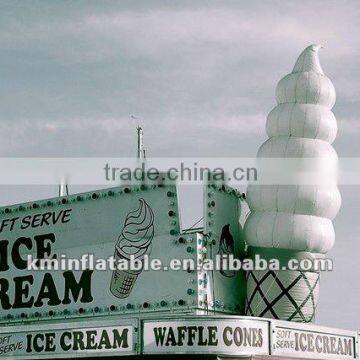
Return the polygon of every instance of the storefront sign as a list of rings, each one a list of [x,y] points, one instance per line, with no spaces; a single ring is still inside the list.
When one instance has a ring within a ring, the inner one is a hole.
[[[178,272],[174,275],[167,272],[158,273],[154,282],[154,273],[150,271],[131,271],[123,265],[129,265],[131,256],[141,263],[146,255],[151,259],[159,258],[166,264],[170,257],[178,257],[182,254],[187,254],[182,248],[173,246],[179,229],[176,188],[172,185],[152,188],[117,188],[73,195],[66,198],[58,198],[6,208],[0,215],[0,321],[6,322],[10,319],[22,317],[45,319],[51,314],[71,316],[95,309],[102,311],[110,307],[131,305],[131,309],[145,301],[151,304],[165,299],[169,294],[168,287],[173,285],[175,275],[181,287],[171,296],[175,297],[187,290],[186,273]],[[51,268],[42,270],[38,267],[45,259]]]
[[[288,327],[276,326],[273,341],[273,349],[272,353],[275,355],[291,356],[301,358],[328,359],[351,359],[356,358],[356,334],[354,333],[344,331],[344,333],[332,333],[325,331],[318,331],[322,328],[307,329],[304,325],[301,327]]]
[[[134,325],[97,327],[99,326],[91,326],[75,328],[64,328],[64,324],[62,328],[51,328],[20,332],[2,332],[0,335],[0,357],[33,358],[38,358],[43,356],[47,358],[51,356],[60,357],[73,357],[79,354],[86,354],[90,355],[96,353],[96,355],[104,354],[115,351],[117,355],[129,355],[135,353],[134,346]]]
[[[268,321],[233,319],[226,319],[212,320],[202,319],[200,320],[160,321],[144,321],[143,346],[143,354],[162,353],[204,353],[236,355],[265,354],[269,354],[269,342]]]

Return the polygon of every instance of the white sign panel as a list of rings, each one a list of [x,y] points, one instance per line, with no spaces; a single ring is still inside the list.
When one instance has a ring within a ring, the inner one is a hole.
[[[133,325],[125,325],[123,326],[91,327],[43,329],[19,332],[2,332],[0,335],[0,358],[38,358],[43,356],[47,358],[52,357],[68,357],[87,356],[95,353],[98,355],[112,355],[115,351],[117,355],[126,355],[135,354],[134,346]]]
[[[42,319],[54,316],[75,316],[93,311],[99,312],[114,309],[130,311],[139,305],[146,304],[145,310],[162,301],[167,304],[172,300],[184,295],[184,302],[191,302],[194,298],[186,293],[188,286],[186,272],[157,272],[156,277],[152,271],[132,270],[115,267],[119,262],[130,264],[130,258],[134,257],[139,263],[145,263],[145,259],[159,259],[166,265],[171,258],[180,258],[187,255],[186,247],[174,246],[174,242],[178,238],[179,228],[176,187],[170,186],[151,187],[124,187],[79,194],[0,209],[0,322],[15,318],[37,318]],[[54,262],[54,270],[38,270],[36,260],[28,270],[28,255],[36,259],[48,259]],[[82,261],[77,265],[68,265],[67,259],[73,264],[72,260]],[[103,264],[100,270],[96,268],[96,264]],[[113,259],[114,268],[108,266]],[[173,283],[180,284],[174,289]]]
[[[288,356],[303,358],[326,359],[351,359],[356,358],[356,345],[355,334],[353,337],[349,332],[339,333],[341,334],[318,331],[322,328],[310,329],[306,330],[304,326],[301,328],[293,328],[276,326],[273,341],[273,355]]]
[[[190,320],[168,321],[144,321],[143,340],[143,354],[168,353],[206,353],[236,355],[265,354],[269,354],[269,334],[267,321],[249,320],[236,319],[232,320],[227,319],[211,320],[206,319]]]
[[[245,244],[243,230],[239,222],[240,215],[243,211],[237,191],[228,186],[223,185],[210,184],[204,187],[204,219],[205,233],[209,235],[208,243],[215,243],[209,252],[211,259],[215,262],[217,256],[232,256],[235,258],[242,258],[244,255]],[[245,271],[240,271],[230,270],[223,268],[208,275],[212,278],[213,287],[210,294],[212,304],[216,302],[228,308],[233,307],[240,315],[245,313],[246,284]],[[224,308],[218,307],[216,311],[226,311]]]

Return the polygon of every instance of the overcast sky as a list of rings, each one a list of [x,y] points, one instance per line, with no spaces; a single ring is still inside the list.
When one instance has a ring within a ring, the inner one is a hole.
[[[358,1],[143,1],[76,1],[0,1],[0,156],[133,156],[135,151],[134,130],[138,122],[144,127],[146,147],[150,156],[255,156],[258,147],[266,139],[265,130],[266,115],[275,105],[275,86],[280,78],[290,72],[298,55],[309,44],[321,42],[325,47],[320,54],[322,67],[333,82],[337,92],[337,103],[333,110],[338,120],[339,133],[334,145],[340,157],[360,157],[360,123],[358,118],[360,97],[360,72],[358,68],[360,53],[360,7]],[[359,329],[360,222],[359,187],[342,187],[343,206],[335,222],[337,241],[331,254],[336,260],[334,273],[322,276],[317,322],[323,325]],[[2,204],[52,195],[39,188],[7,189],[0,192]],[[142,120],[132,120],[130,114]]]

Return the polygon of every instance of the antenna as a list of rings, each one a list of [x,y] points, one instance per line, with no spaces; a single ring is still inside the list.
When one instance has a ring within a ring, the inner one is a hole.
[[[59,185],[58,188],[58,196],[60,197],[64,196],[68,196],[69,194],[68,185],[66,181],[64,180],[62,180]]]
[[[143,141],[143,129],[139,126],[138,125],[136,129],[137,131],[137,158],[140,159],[145,159],[146,155],[144,146]]]
[[[143,143],[143,130],[141,126],[139,124],[136,128],[137,132],[137,159],[145,159],[146,155],[145,153],[145,149]],[[130,115],[130,118],[134,120],[138,120],[138,118],[133,115]]]

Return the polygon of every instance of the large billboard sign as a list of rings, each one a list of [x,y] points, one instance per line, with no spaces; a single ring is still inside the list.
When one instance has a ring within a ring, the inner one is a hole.
[[[196,320],[191,320],[165,321],[144,321],[143,330],[143,354],[190,353],[210,354],[243,355],[260,354],[264,355],[269,353],[269,321],[237,319],[202,319]]]
[[[30,204],[23,204],[2,209],[0,216],[0,317],[3,322],[18,317],[25,318],[55,316],[66,317],[88,313],[102,313],[112,311],[134,311],[177,306],[179,299],[183,294],[183,304],[189,304],[193,299],[187,292],[188,287],[186,271],[171,272],[112,269],[103,260],[112,258],[126,262],[133,258],[142,263],[148,258],[158,258],[165,262],[172,258],[190,256],[185,247],[175,245],[179,235],[179,224],[176,187],[170,185],[146,186],[116,188],[41,201]],[[28,255],[32,255],[33,259],[49,259],[56,260],[60,270],[41,271],[36,269],[38,263],[33,261],[32,270],[28,269]],[[66,261],[70,259],[82,259],[86,268],[77,269],[75,264]],[[104,264],[104,268],[96,267],[99,261]],[[66,269],[60,266],[66,263]]]

